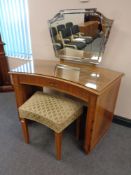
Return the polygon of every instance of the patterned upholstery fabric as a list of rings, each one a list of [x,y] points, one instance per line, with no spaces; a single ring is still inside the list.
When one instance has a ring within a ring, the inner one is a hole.
[[[53,130],[58,133],[62,131],[63,130],[77,118],[82,114],[82,104],[71,99],[66,97],[56,95],[52,95],[46,94],[42,92],[37,92],[29,98],[23,105],[19,107],[19,112],[20,118],[24,118],[36,121],[47,126]]]

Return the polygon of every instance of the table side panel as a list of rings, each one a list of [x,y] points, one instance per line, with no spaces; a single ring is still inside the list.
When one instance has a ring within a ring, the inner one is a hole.
[[[97,100],[96,104],[94,120],[92,124],[91,132],[90,146],[89,151],[91,151],[95,146],[101,138],[106,132],[109,128],[112,122],[114,112],[116,104],[116,102],[119,90],[121,79],[122,78],[118,79],[114,82],[113,82],[112,86],[108,88],[105,92],[98,97],[97,96]]]

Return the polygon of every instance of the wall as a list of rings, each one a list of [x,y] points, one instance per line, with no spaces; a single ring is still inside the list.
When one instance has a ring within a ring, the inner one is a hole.
[[[111,0],[107,1],[103,0],[90,0],[90,2],[85,4],[80,3],[79,0],[57,0],[53,1],[49,0],[29,0],[30,27],[31,33],[32,44],[33,54],[34,59],[55,59],[49,34],[47,21],[55,15],[60,9],[77,8],[85,8],[96,7],[100,11],[106,16],[114,20],[114,24],[111,33],[105,52],[103,62],[102,60],[101,66],[109,68],[115,70],[120,71],[125,73],[121,86],[117,103],[115,114],[131,119],[131,67],[130,69],[131,63],[130,53],[131,43],[131,21],[130,23],[131,13],[130,9],[131,5],[131,0]]]

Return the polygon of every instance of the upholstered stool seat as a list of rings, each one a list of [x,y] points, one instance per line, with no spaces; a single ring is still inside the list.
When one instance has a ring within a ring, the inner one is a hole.
[[[60,144],[61,134],[64,129],[68,126],[81,115],[83,111],[83,107],[81,103],[77,101],[77,102],[72,99],[66,97],[55,95],[46,94],[42,92],[37,92],[29,98],[23,105],[19,107],[19,117],[20,117],[23,130],[25,138],[25,140],[27,143],[29,142],[27,126],[25,121],[27,121],[24,119],[29,119],[40,123],[45,125],[54,131],[55,131],[56,141],[57,153],[57,159],[61,159],[60,146],[61,148]],[[59,145],[59,146],[57,145],[58,143]]]

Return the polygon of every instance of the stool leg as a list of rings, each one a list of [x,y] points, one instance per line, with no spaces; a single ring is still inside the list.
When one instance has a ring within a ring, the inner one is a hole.
[[[76,139],[79,140],[80,138],[80,129],[81,119],[81,115],[80,117],[76,119]]]
[[[60,133],[56,133],[55,131],[55,138],[56,152],[56,156],[57,160],[61,160],[61,151],[62,137],[62,132]]]
[[[22,119],[20,120],[21,124],[23,133],[24,139],[27,144],[29,144],[29,135],[28,131],[27,120],[26,119]]]

